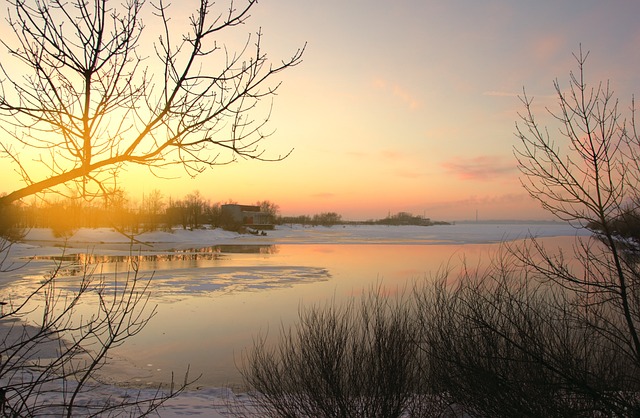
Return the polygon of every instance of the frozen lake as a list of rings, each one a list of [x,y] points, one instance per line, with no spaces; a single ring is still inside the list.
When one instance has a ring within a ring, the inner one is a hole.
[[[114,381],[143,384],[167,381],[173,372],[179,378],[189,365],[192,376],[202,374],[198,386],[216,387],[239,384],[240,380],[235,364],[259,332],[277,335],[280,327],[295,322],[300,307],[359,295],[368,288],[381,285],[389,292],[401,291],[419,280],[426,280],[444,266],[460,267],[463,258],[472,263],[488,258],[500,241],[521,239],[530,234],[544,239],[548,245],[566,245],[569,237],[587,233],[563,224],[459,224],[427,227],[350,226],[318,227],[283,226],[265,236],[239,235],[217,230],[161,232],[147,234],[137,237],[146,244],[135,244],[133,250],[138,259],[142,278],[151,278],[151,302],[157,305],[157,314],[143,331],[114,352],[115,360],[107,370]],[[80,230],[68,241],[64,259],[66,276],[60,280],[60,287],[74,288],[84,263],[98,263],[102,272],[112,274],[125,268],[131,250],[123,237],[108,230]],[[60,242],[52,237],[48,231],[37,230],[30,233],[25,244],[13,249],[13,259],[34,258],[31,263],[16,272],[3,273],[1,283],[15,296],[24,295],[52,268],[52,259],[61,257]]]

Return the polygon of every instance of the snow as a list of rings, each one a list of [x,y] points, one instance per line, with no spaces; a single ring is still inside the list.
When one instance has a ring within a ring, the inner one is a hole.
[[[268,231],[266,236],[243,234],[216,229],[207,228],[191,230],[175,229],[170,232],[158,231],[135,234],[135,241],[147,244],[142,250],[173,249],[187,248],[189,246],[228,245],[337,243],[342,244],[356,244],[360,243],[373,244],[379,243],[392,244],[396,243],[413,244],[486,243],[517,239],[530,235],[541,237],[584,235],[588,234],[587,230],[577,228],[565,223],[476,223],[445,225],[421,226],[351,225],[339,225],[331,227],[318,226],[288,225],[277,226],[275,230]],[[66,239],[68,245],[74,247],[93,246],[99,244],[106,245],[106,248],[127,248],[131,241],[128,237],[117,231],[107,228],[90,229],[82,228]],[[59,245],[65,242],[65,238],[56,238],[49,229],[31,229],[22,241],[34,245]]]
[[[332,227],[313,227],[297,225],[280,226],[264,235],[241,234],[210,228],[191,230],[176,229],[170,232],[159,231],[143,233],[135,236],[135,249],[142,254],[176,254],[176,250],[196,249],[219,245],[279,245],[330,244],[353,245],[357,244],[414,245],[474,244],[491,243],[524,238],[530,235],[538,237],[579,236],[589,235],[588,231],[557,223],[506,223],[484,224],[483,223],[428,226],[339,225]],[[178,298],[180,294],[194,294],[235,287],[272,289],[284,286],[295,286],[306,281],[324,280],[329,274],[324,267],[296,266],[277,266],[261,265],[258,259],[248,258],[247,265],[217,266],[215,281],[208,277],[199,277],[197,268],[154,270],[154,288],[159,294],[166,293]],[[28,231],[21,243],[12,247],[10,257],[15,266],[20,266],[25,257],[59,255],[63,246],[68,254],[83,252],[110,255],[125,255],[131,252],[131,238],[108,228],[90,229],[83,228],[66,238],[57,238],[47,229],[35,229]],[[246,395],[234,392],[227,388],[201,386],[189,390],[168,402],[159,412],[162,417],[175,417],[188,415],[214,417],[233,416],[228,407],[249,408]],[[0,287],[12,284],[26,277],[22,268],[0,274]],[[26,271],[38,271],[38,261],[32,261]]]

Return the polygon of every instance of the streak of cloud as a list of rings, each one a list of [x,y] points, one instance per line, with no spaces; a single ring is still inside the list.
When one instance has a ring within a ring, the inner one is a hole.
[[[422,101],[413,95],[410,90],[398,84],[391,84],[381,78],[377,78],[372,81],[372,85],[375,89],[390,95],[405,104],[409,109],[414,110],[418,109],[422,107]]]
[[[504,158],[496,156],[480,156],[472,158],[465,158],[457,157],[443,163],[442,166],[448,172],[461,179],[466,180],[470,180],[489,181],[507,175],[511,175],[516,172],[516,168],[512,162],[505,162]]]
[[[322,192],[320,193],[312,194],[311,197],[325,199],[329,199],[337,197],[337,194],[329,192]]]
[[[389,160],[396,161],[404,159],[405,157],[402,153],[394,150],[389,149],[385,149],[385,150],[380,151],[380,155],[383,160]]]
[[[538,62],[548,62],[554,59],[563,52],[566,47],[566,40],[563,36],[555,35],[547,35],[538,37],[533,43],[532,50]]]

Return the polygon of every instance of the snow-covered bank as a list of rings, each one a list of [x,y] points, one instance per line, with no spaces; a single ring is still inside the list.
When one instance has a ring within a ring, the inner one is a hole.
[[[141,249],[150,251],[166,249],[176,249],[193,246],[201,246],[221,244],[231,244],[243,235],[219,229],[208,229],[186,230],[179,228],[174,229],[170,232],[160,231],[146,232],[133,235],[133,239],[111,228],[80,228],[71,235],[66,237],[56,237],[50,229],[42,228],[30,229],[20,242],[41,247],[66,245],[71,248],[85,248],[89,247],[106,248],[129,248],[130,244]]]
[[[577,229],[565,223],[469,223],[462,224],[423,226],[347,225],[337,225],[332,227],[291,225],[282,225],[277,227],[275,231],[269,231],[263,242],[271,241],[275,244],[303,244],[308,243],[319,244],[323,243],[336,244],[398,244],[435,245],[493,243],[524,238],[528,236],[545,237],[588,235],[589,231],[582,229]]]
[[[136,234],[134,242],[128,237],[110,228],[81,228],[67,238],[55,237],[50,229],[31,229],[21,242],[39,246],[59,246],[65,243],[70,247],[83,247],[99,245],[103,248],[127,248],[131,243],[143,250],[153,251],[215,245],[264,245],[287,244],[408,244],[431,245],[478,243],[491,243],[524,238],[531,235],[541,238],[559,236],[588,235],[588,230],[578,229],[564,223],[487,223],[422,226],[346,225],[337,225],[333,227],[293,225],[279,225],[264,236],[231,232],[216,228],[207,228],[192,230],[176,228],[170,232],[158,231]]]

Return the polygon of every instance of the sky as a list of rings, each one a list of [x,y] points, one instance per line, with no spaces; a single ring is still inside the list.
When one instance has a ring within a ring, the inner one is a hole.
[[[286,59],[306,43],[303,63],[280,74],[283,83],[275,99],[270,124],[275,133],[262,143],[267,156],[277,157],[293,150],[289,157],[279,163],[242,160],[234,164],[214,167],[193,179],[183,174],[177,179],[161,180],[133,167],[121,178],[132,199],[157,188],[167,197],[180,198],[196,190],[213,202],[235,201],[248,205],[265,199],[278,204],[282,216],[335,212],[350,220],[378,219],[401,211],[445,221],[472,219],[552,219],[522,188],[513,152],[515,124],[523,108],[518,96],[524,88],[535,99],[541,123],[551,122],[543,109],[555,105],[553,80],[567,87],[569,71],[577,69],[573,54],[581,47],[590,53],[585,70],[589,81],[610,80],[623,108],[630,106],[632,95],[640,93],[640,25],[640,2],[575,0],[558,1],[437,1],[425,0],[351,1],[262,0],[255,6],[245,32],[261,27],[264,37],[262,46],[272,60]]]

